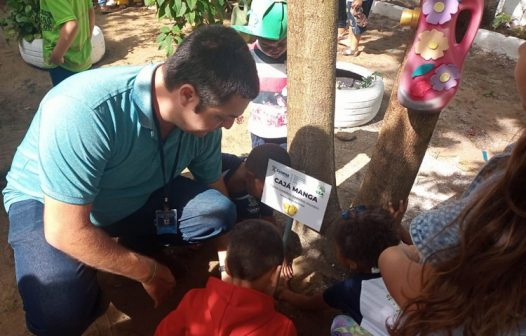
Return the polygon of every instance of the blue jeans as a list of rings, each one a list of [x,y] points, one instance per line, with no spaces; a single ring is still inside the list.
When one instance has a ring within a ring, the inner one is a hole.
[[[337,24],[337,28],[347,28],[347,17],[346,4],[346,0],[338,0],[338,9]]]
[[[367,27],[362,27],[358,26],[355,17],[352,15],[351,10],[352,4],[352,0],[347,0],[347,16],[352,33],[356,36],[361,36],[367,29]],[[362,3],[362,7],[364,15],[368,18],[372,7],[373,3],[374,0],[364,0]]]
[[[10,224],[8,240],[14,251],[16,277],[26,316],[26,323],[29,330],[37,335],[79,335],[106,309],[96,277],[96,270],[77,261],[51,246],[46,242],[43,231],[43,204],[34,200],[26,200],[12,204],[9,210],[9,218]],[[229,199],[217,191],[184,177],[179,177],[174,180],[172,206],[178,210],[179,229],[180,233],[174,237],[173,242],[196,242],[216,236],[227,231],[236,220],[236,209]],[[157,190],[142,208],[124,220],[104,228],[111,236],[138,237],[145,235],[147,241],[154,236],[153,215],[161,203],[162,191]]]

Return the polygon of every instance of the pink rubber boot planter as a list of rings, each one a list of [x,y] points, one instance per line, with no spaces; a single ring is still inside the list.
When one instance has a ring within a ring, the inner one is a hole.
[[[481,20],[484,4],[483,0],[421,0],[422,10],[419,18],[414,43],[408,55],[406,64],[400,78],[398,93],[398,99],[402,105],[410,109],[429,112],[439,112],[448,104],[455,94],[459,87],[464,60],[474,39]],[[461,41],[457,44],[455,36],[458,17],[461,12],[468,12],[470,16],[466,31]]]

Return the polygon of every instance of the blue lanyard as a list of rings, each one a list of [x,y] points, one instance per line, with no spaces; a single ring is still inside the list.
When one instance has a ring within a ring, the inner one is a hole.
[[[158,147],[160,158],[161,164],[161,168],[163,180],[163,197],[162,202],[164,211],[170,209],[169,195],[171,194],[172,185],[173,181],[173,177],[175,173],[178,162],[179,155],[181,147],[182,139],[182,134],[180,134],[178,140],[179,140],[175,157],[174,163],[168,181],[166,178],[165,166],[164,153],[164,142],[162,138],[159,121],[154,114],[154,120],[158,135]]]

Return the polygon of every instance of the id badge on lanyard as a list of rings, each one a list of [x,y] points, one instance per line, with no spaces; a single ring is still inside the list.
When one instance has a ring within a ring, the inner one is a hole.
[[[167,210],[155,210],[155,223],[157,235],[176,234],[178,233],[178,229],[177,210],[175,209],[171,209]]]
[[[156,210],[155,213],[154,223],[157,235],[173,235],[178,234],[178,218],[176,209],[171,209],[170,204],[169,197],[171,193],[172,180],[177,166],[179,154],[181,148],[182,136],[179,136],[179,141],[173,167],[170,175],[166,178],[164,156],[163,141],[161,137],[159,122],[155,117],[155,123],[158,131],[159,151],[164,188],[164,195],[162,201],[163,209]]]

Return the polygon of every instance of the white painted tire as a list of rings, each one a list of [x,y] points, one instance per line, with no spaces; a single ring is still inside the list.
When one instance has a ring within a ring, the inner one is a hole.
[[[336,89],[335,114],[335,127],[341,128],[359,126],[365,124],[373,119],[378,112],[382,101],[384,90],[383,80],[380,76],[376,76],[376,78],[370,87],[359,89]],[[336,69],[352,72],[362,77],[367,77],[372,75],[374,72],[359,65],[343,62],[336,62]]]
[[[97,26],[94,26],[94,28],[91,39],[92,46],[91,59],[92,64],[94,64],[100,61],[104,55],[105,51],[105,42],[102,30]]]
[[[50,67],[45,65],[43,55],[43,39],[36,39],[30,42],[23,40],[19,43],[19,50],[23,60],[27,63],[37,67],[45,69]],[[94,64],[101,60],[105,52],[105,43],[103,34],[101,29],[97,26],[95,26],[93,32],[91,40],[92,45],[91,60],[93,64]]]
[[[23,60],[27,63],[43,69],[50,68],[44,63],[43,54],[43,39],[36,39],[31,42],[27,42],[26,40],[22,39],[19,44],[19,50]]]

